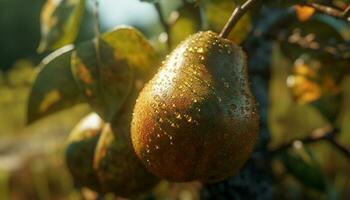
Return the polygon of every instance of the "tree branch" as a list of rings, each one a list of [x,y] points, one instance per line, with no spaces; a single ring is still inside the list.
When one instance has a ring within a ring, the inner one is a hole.
[[[95,51],[97,60],[98,73],[102,74],[101,73],[101,62],[100,45],[100,36],[101,32],[100,30],[99,13],[99,0],[93,0],[94,4],[93,12],[95,23],[94,29],[95,35],[95,37],[93,41]]]
[[[168,49],[171,49],[171,42],[170,37],[171,39],[170,31],[170,27],[168,23],[163,14],[160,3],[158,2],[156,3],[154,3],[155,8],[158,14],[160,22],[164,30],[167,35],[167,41]]]
[[[350,5],[344,10],[343,15],[344,17],[349,18],[350,16]]]
[[[349,159],[350,159],[350,150],[348,149],[337,141],[336,140],[334,137],[330,137],[332,138],[328,138],[327,141],[340,151],[344,155]]]
[[[255,5],[256,5],[259,0],[248,0],[242,5],[238,5],[233,12],[228,21],[225,25],[220,34],[221,37],[226,38],[227,38],[231,31],[235,25],[243,15]]]
[[[283,144],[275,149],[270,151],[271,155],[275,155],[288,149],[293,146],[294,142],[299,141],[303,143],[303,144],[307,144],[317,142],[322,140],[326,140],[328,137],[332,137],[340,130],[335,129],[331,129],[328,127],[324,128],[322,128],[314,130],[311,134],[306,136],[307,137],[292,140],[289,142],[285,144]]]
[[[288,149],[293,146],[294,142],[299,141],[303,143],[304,144],[308,144],[317,142],[322,141],[326,141],[328,142],[334,147],[342,153],[350,160],[350,150],[336,141],[335,137],[338,132],[339,134],[339,129],[327,127],[324,128],[320,128],[315,130],[309,135],[303,138],[295,139],[287,143],[280,146],[275,149],[270,151],[271,156],[272,155],[276,155]]]
[[[275,39],[280,42],[286,42],[297,46],[301,48],[316,51],[322,52],[326,54],[330,55],[338,59],[349,59],[349,57],[348,53],[350,50],[350,44],[345,43],[333,44],[324,43],[324,42],[317,40],[317,39],[314,34],[307,34],[303,36],[300,30],[294,30],[293,32],[285,31],[280,31],[276,33],[269,34],[269,37],[271,37]]]
[[[100,35],[100,30],[99,15],[99,4],[98,0],[92,0],[94,1],[94,5],[93,12],[95,22],[94,33],[95,31],[95,36],[97,39]]]
[[[313,8],[317,11],[324,14],[329,15],[336,18],[344,20],[350,22],[350,5],[343,11],[335,8],[323,5],[322,5],[315,3],[306,3],[304,4]]]

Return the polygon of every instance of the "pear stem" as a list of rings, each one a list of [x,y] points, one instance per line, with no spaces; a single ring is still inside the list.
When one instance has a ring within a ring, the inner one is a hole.
[[[242,16],[256,4],[260,0],[248,0],[242,5],[238,5],[235,9],[227,22],[222,30],[220,34],[220,37],[225,38],[227,38],[231,31]]]

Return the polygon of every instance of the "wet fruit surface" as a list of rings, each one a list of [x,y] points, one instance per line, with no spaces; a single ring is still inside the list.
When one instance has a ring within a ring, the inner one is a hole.
[[[195,34],[180,44],[167,58],[156,75],[145,87],[139,95],[134,111],[131,128],[132,142],[136,153],[146,167],[153,173],[160,177],[173,181],[185,181],[198,180],[206,182],[212,182],[222,180],[238,171],[249,157],[257,138],[259,126],[259,117],[256,110],[255,98],[251,94],[248,81],[245,55],[242,49],[228,40],[221,38],[215,33],[209,31]]]

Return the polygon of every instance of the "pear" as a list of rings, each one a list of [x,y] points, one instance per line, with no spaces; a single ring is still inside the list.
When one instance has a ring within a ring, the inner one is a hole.
[[[247,68],[246,56],[241,47],[211,31],[194,34],[181,43],[166,59],[155,76],[148,82],[139,95],[134,109],[131,130],[132,144],[137,155],[142,162],[151,172],[159,177],[172,181],[179,182],[198,180],[204,182],[217,182],[235,174],[249,158],[256,142],[259,131],[259,118],[255,99],[250,90]]]
[[[68,142],[65,153],[67,167],[71,174],[74,182],[77,187],[87,187],[98,192],[100,191],[100,185],[96,174],[93,168],[93,161],[95,149],[102,129],[103,123],[102,119],[95,113],[91,113],[86,117],[81,120],[74,128],[71,133],[68,139]]]

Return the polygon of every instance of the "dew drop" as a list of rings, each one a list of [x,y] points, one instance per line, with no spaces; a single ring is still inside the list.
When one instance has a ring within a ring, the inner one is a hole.
[[[190,122],[192,122],[192,117],[188,117],[187,121]]]
[[[160,100],[160,96],[159,95],[155,95],[154,98],[157,102],[158,101]]]
[[[204,51],[202,47],[201,47],[196,51],[199,53],[203,53]]]
[[[176,116],[177,119],[182,119],[181,114],[179,113],[177,113]]]
[[[165,103],[162,103],[161,106],[164,110],[166,107]]]

